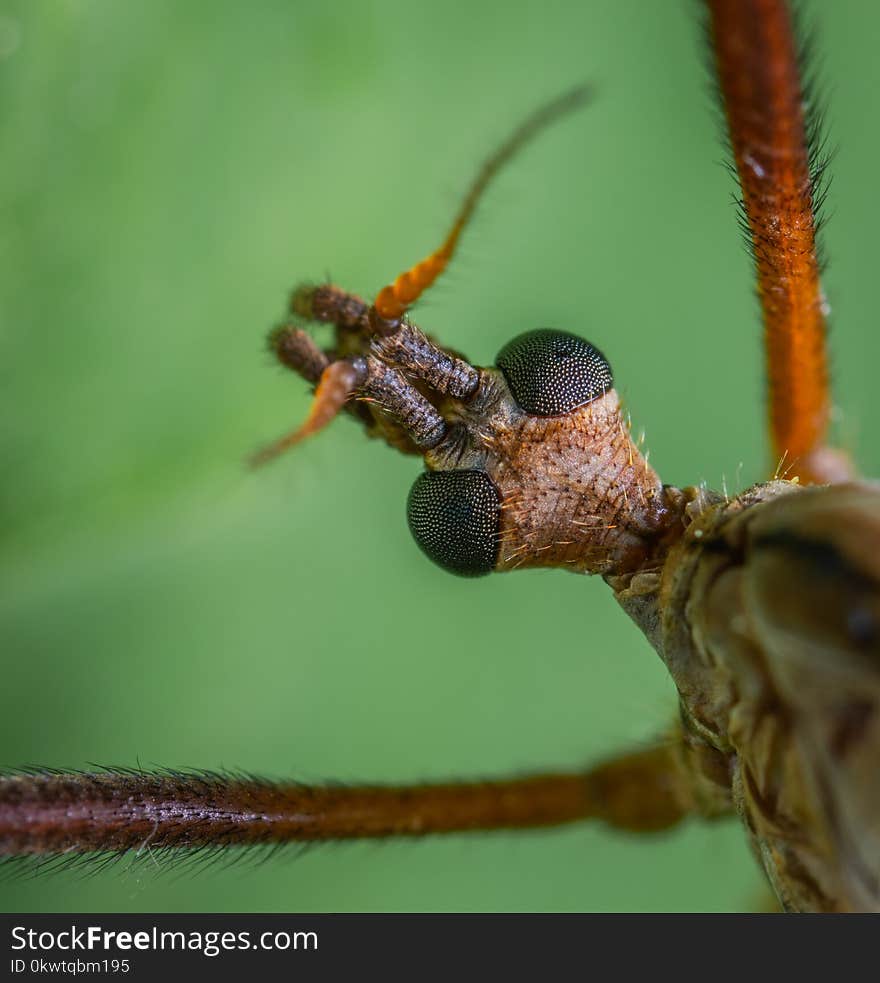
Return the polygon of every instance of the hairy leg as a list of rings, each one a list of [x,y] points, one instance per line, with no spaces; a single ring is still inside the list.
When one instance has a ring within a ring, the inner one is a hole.
[[[125,770],[85,773],[48,771],[0,777],[0,856],[44,856],[134,850],[141,847],[189,849],[367,838],[408,837],[465,831],[549,827],[593,819],[631,832],[651,832],[671,827],[688,815],[714,816],[722,811],[699,790],[700,780],[680,739],[611,758],[584,772],[538,775],[491,781],[394,786],[308,786],[223,773]]]
[[[802,80],[798,43],[790,11],[784,0],[707,0],[709,36],[719,87],[728,126],[730,145],[741,189],[744,224],[754,257],[758,296],[762,309],[769,395],[769,421],[773,452],[783,468],[805,482],[824,483],[847,480],[854,471],[845,454],[827,445],[831,404],[827,344],[827,306],[820,282],[821,266],[817,240],[825,164],[816,107]]]

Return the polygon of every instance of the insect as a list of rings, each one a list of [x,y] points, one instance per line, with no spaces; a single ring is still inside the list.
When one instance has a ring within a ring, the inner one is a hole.
[[[617,413],[608,363],[595,347],[564,334],[527,335],[501,351],[497,371],[484,375],[397,321],[406,306],[406,281],[384,301],[378,295],[373,315],[349,296],[326,290],[297,295],[299,313],[330,315],[341,323],[341,347],[368,333],[381,348],[358,350],[326,367],[302,334],[282,333],[274,339],[280,357],[306,374],[323,374],[311,428],[339,407],[354,386],[394,416],[361,416],[370,428],[407,449],[427,448],[434,477],[419,480],[411,497],[411,526],[425,552],[456,572],[481,573],[501,565],[557,564],[600,573],[610,580],[622,603],[669,657],[682,657],[695,645],[689,636],[672,644],[658,637],[658,612],[670,611],[664,631],[671,632],[692,602],[708,624],[697,628],[735,635],[703,646],[699,653],[715,659],[718,650],[749,662],[757,641],[736,622],[750,613],[736,608],[736,586],[720,600],[697,593],[703,578],[712,583],[739,567],[738,553],[754,548],[805,573],[794,594],[800,598],[828,580],[848,587],[838,627],[840,647],[874,651],[871,576],[839,549],[840,533],[822,528],[813,536],[801,536],[799,523],[821,525],[811,508],[859,517],[863,540],[870,543],[873,494],[868,488],[814,495],[785,484],[764,489],[741,501],[663,487],[630,439]],[[646,799],[604,816],[627,828],[653,829],[674,821],[688,810],[707,815],[729,811],[732,767],[746,761],[746,738],[727,744],[717,725],[733,697],[720,693],[719,676],[733,671],[713,664],[714,675],[704,682],[692,664],[675,680],[685,693],[682,738],[620,759],[589,778],[604,790],[598,801],[618,809],[614,788],[636,788]],[[827,870],[828,844],[802,767],[794,784],[796,801],[772,801],[777,775],[753,773],[758,765],[734,787],[782,901],[791,908],[871,907],[871,807],[865,811],[867,860],[861,854],[862,836],[845,830],[854,883],[837,883],[838,868]],[[470,788],[471,814],[447,821],[460,794],[451,788],[434,789],[435,821],[490,826],[576,819],[597,804],[585,802],[582,776],[560,776],[525,785]],[[792,389],[790,420],[777,421],[777,437],[804,479],[841,477],[845,463],[822,447],[824,374],[820,356],[773,391]],[[870,672],[855,668],[856,687],[832,686],[843,705],[815,719],[835,726],[834,741],[844,757],[870,742],[872,722]],[[8,794],[36,789],[59,796],[113,797],[112,780],[54,776],[12,781]],[[172,794],[180,809],[201,824],[198,784],[185,777],[152,780],[156,797]],[[769,265],[767,294],[775,297],[773,259],[779,246],[769,225],[759,225],[758,259]],[[802,303],[815,322],[804,330],[820,334],[821,299],[815,282],[791,303]],[[778,55],[780,33],[768,5],[756,4],[757,22],[767,28],[769,55]],[[776,765],[775,745],[792,737],[784,731],[753,736],[753,744]],[[769,163],[747,149],[739,153],[755,182],[765,181]],[[791,255],[806,266],[791,277],[809,282],[812,242],[799,241]],[[138,827],[128,815],[120,835],[144,843],[153,826]],[[603,454],[620,470],[609,495],[597,493],[605,478]],[[397,811],[398,831],[431,826],[423,815],[413,821]],[[810,239],[802,201],[795,201],[797,232]],[[818,858],[800,841],[803,831],[819,832]],[[767,705],[760,720],[778,723],[786,706]],[[826,602],[794,611],[802,624]],[[119,776],[117,792],[130,793],[135,776]],[[202,789],[216,798],[219,789],[210,777],[202,779]],[[768,516],[753,544],[750,522]],[[733,24],[718,32],[723,42],[737,37]],[[350,811],[353,799],[336,795],[336,807]],[[192,843],[192,831],[178,827],[182,846]],[[572,373],[560,381],[552,371],[565,364]],[[793,188],[803,198],[803,175],[795,174]],[[502,790],[509,813],[494,812]],[[115,846],[104,823],[102,846]],[[658,610],[657,590],[670,592]],[[214,842],[222,842],[221,831],[207,830]],[[810,823],[796,811],[807,803]]]

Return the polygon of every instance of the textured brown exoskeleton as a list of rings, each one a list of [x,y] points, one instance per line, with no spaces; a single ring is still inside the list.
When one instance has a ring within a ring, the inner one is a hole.
[[[478,368],[422,333],[406,316],[411,305],[444,269],[487,181],[528,137],[589,94],[579,89],[539,111],[486,163],[443,246],[368,302],[331,285],[299,288],[292,297],[292,316],[335,325],[335,344],[325,352],[294,322],[272,333],[270,346],[281,362],[318,387],[307,423],[256,455],[265,462],[346,411],[379,439],[427,464],[409,495],[409,525],[419,546],[442,567],[469,577],[535,565],[601,575],[665,662],[680,694],[680,715],[673,732],[653,747],[614,758],[585,772],[483,783],[392,787],[313,788],[214,774],[123,772],[21,775],[0,780],[0,853],[37,855],[137,848],[147,837],[153,847],[184,848],[550,825],[592,818],[635,832],[667,828],[685,817],[739,814],[782,907],[799,911],[863,911],[880,907],[880,488],[852,480],[847,459],[825,445],[829,408],[824,304],[815,241],[821,164],[812,157],[789,11],[780,0],[709,0],[709,33],[754,253],[767,342],[772,439],[789,478],[757,485],[732,498],[701,489],[664,486],[629,436],[606,359],[592,344],[565,332],[542,328],[510,341],[491,368]]]

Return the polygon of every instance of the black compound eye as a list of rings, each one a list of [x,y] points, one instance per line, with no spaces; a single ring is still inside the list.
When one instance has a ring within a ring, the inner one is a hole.
[[[504,375],[516,401],[526,413],[537,416],[554,416],[569,412],[599,397],[613,387],[613,379],[610,365],[601,352],[588,342],[572,334],[549,329],[541,329],[524,333],[507,344],[498,355],[496,363]]]
[[[477,469],[424,472],[414,483],[408,497],[407,512],[409,527],[418,545],[429,558],[448,571],[463,576],[480,576],[491,572],[495,566],[499,550],[500,498],[495,486],[486,473]]]

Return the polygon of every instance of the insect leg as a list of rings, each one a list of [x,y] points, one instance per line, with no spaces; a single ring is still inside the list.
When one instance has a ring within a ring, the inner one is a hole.
[[[826,336],[827,305],[820,282],[821,265],[817,245],[818,214],[824,195],[822,179],[826,162],[816,130],[817,115],[802,82],[792,16],[784,0],[707,0],[710,42],[729,133],[729,140],[742,193],[743,224],[752,250],[763,317],[769,394],[769,420],[774,455],[805,482],[824,483],[846,480],[853,470],[845,454],[826,446],[831,404]]]
[[[690,815],[712,818],[730,812],[730,806],[726,795],[708,794],[703,775],[695,769],[691,749],[679,736],[667,742],[610,758],[587,772],[584,777],[592,807],[591,818],[596,818],[615,828],[641,833],[647,833],[668,828]]]
[[[311,786],[215,772],[118,770],[90,773],[48,771],[0,776],[0,857],[70,855],[137,849],[149,835],[152,848],[189,849],[352,839],[407,837],[480,830],[542,828],[595,819],[632,832],[651,832],[671,827],[689,814],[712,815],[691,788],[691,772],[675,741],[615,757],[583,773],[542,774],[503,780],[406,786]]]

